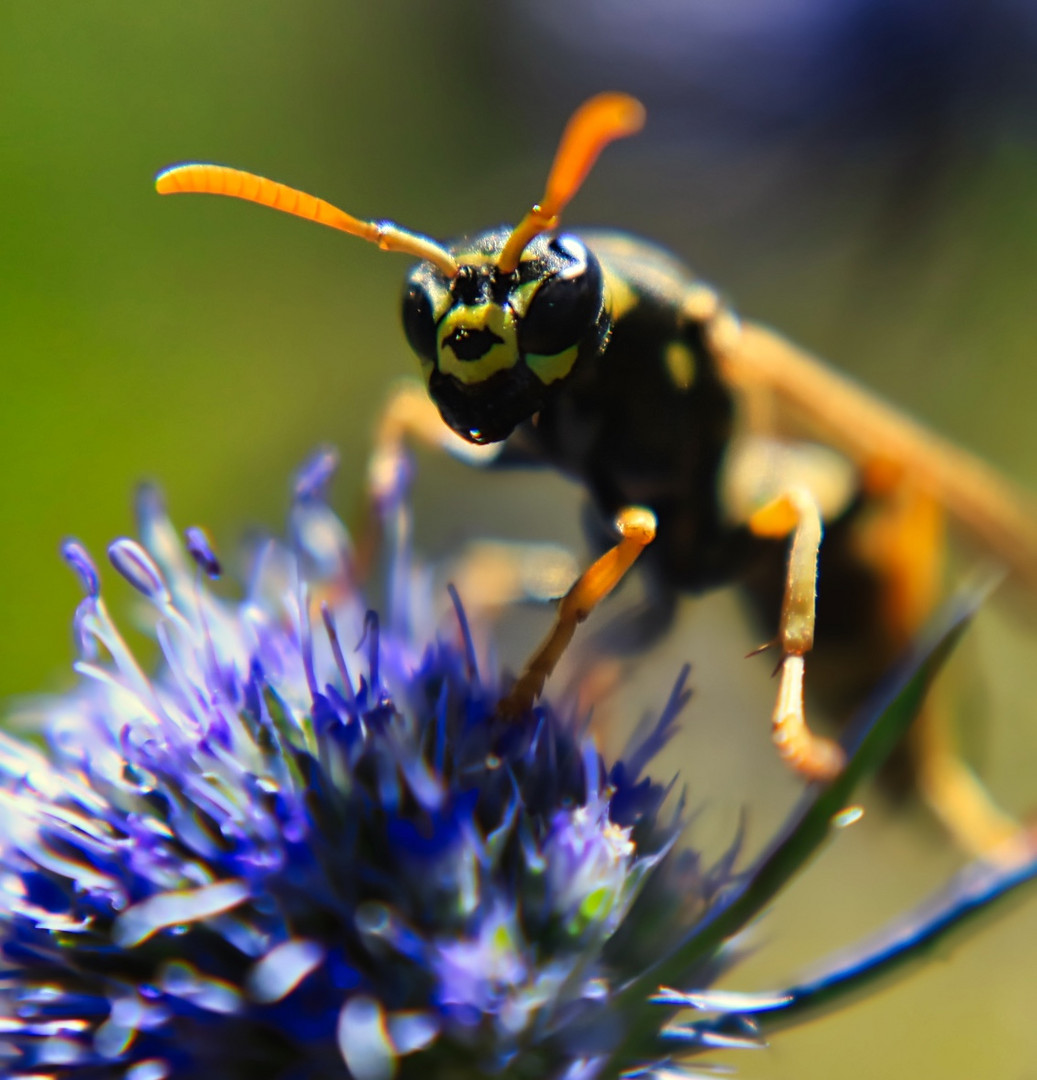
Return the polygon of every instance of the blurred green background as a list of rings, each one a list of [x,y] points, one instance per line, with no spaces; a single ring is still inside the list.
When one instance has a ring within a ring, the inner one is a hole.
[[[340,446],[345,466],[335,494],[346,516],[355,511],[371,425],[390,382],[413,371],[397,320],[403,261],[326,230],[223,199],[159,200],[150,184],[157,169],[183,159],[215,160],[253,169],[324,196],[361,216],[388,217],[437,237],[516,218],[539,193],[561,125],[578,100],[604,87],[636,91],[650,109],[645,136],[609,150],[566,221],[624,227],[668,244],[735,299],[741,311],[772,323],[1037,489],[1037,368],[1037,144],[1028,128],[1032,27],[1004,6],[858,3],[848,24],[822,3],[539,3],[183,0],[174,5],[57,0],[6,5],[0,17],[0,492],[1,692],[8,697],[68,685],[75,582],[56,557],[61,537],[75,533],[99,556],[112,536],[132,530],[131,489],[143,477],[161,480],[180,524],[206,523],[225,553],[248,526],[279,527],[292,469],[321,441]],[[1037,905],[1030,903],[953,956],[876,999],[731,1062],[749,1077],[1037,1076]],[[747,805],[752,845],[763,841],[796,794],[764,738],[772,688],[765,663],[742,664],[753,637],[724,595],[684,607],[679,625],[625,693],[632,713],[661,704],[681,661],[695,660],[698,692],[673,761],[706,811],[699,835],[719,845]],[[920,812],[892,813],[869,800],[869,811],[765,921],[739,987],[765,987],[885,919],[941,882],[958,859]],[[475,478],[457,464],[424,459],[416,499],[419,541],[439,553],[482,532],[580,543],[578,493],[554,477]],[[995,791],[1018,812],[1033,806],[1037,757],[1033,635],[995,613],[973,635],[968,700],[986,719],[975,742]],[[106,587],[124,612],[128,592],[107,572]]]

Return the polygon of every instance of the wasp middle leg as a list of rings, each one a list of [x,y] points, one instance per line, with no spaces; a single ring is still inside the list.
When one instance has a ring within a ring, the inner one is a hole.
[[[753,513],[747,524],[755,535],[771,538],[792,536],[777,641],[782,652],[780,688],[772,717],[772,736],[781,758],[810,780],[827,781],[839,774],[845,762],[843,751],[834,741],[812,733],[805,722],[804,687],[805,654],[812,649],[816,616],[817,564],[823,529],[818,502],[806,486],[793,486]]]

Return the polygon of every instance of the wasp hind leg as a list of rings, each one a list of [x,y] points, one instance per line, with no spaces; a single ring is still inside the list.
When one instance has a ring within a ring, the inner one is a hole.
[[[645,508],[631,507],[621,510],[616,519],[616,528],[620,535],[619,542],[594,562],[576,581],[560,601],[552,630],[524,667],[523,671],[509,692],[499,703],[498,710],[503,716],[517,716],[531,707],[574,636],[576,628],[619,583],[655,536],[656,528],[655,514]]]
[[[935,500],[907,484],[900,472],[877,464],[865,472],[864,488],[876,503],[871,518],[859,527],[856,547],[861,557],[872,566],[880,586],[880,612],[885,631],[900,651],[906,648],[934,607],[940,590],[944,536],[943,512]],[[996,858],[997,849],[1021,832],[1019,824],[996,805],[986,788],[962,757],[954,729],[954,709],[939,684],[929,696],[909,735],[908,748],[916,785],[927,806],[961,849],[975,855]]]
[[[1014,837],[1021,835],[1021,825],[997,807],[986,788],[960,755],[950,724],[950,712],[944,702],[938,701],[926,705],[917,720],[910,737],[910,749],[914,760],[918,787],[927,805],[960,848],[975,855],[996,859],[998,851]]]

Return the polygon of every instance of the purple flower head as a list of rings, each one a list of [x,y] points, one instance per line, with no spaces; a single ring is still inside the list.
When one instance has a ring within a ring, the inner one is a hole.
[[[1037,872],[1032,848],[952,888],[940,908],[815,980],[776,994],[742,995],[708,989],[737,954],[728,944],[818,847],[854,784],[888,752],[939,652],[924,655],[867,727],[843,779],[812,795],[766,853],[735,877],[735,851],[710,870],[678,842],[684,812],[663,810],[668,790],[644,773],[689,697],[683,672],[657,720],[648,724],[619,761],[605,764],[583,719],[542,703],[521,717],[504,719],[495,706],[508,685],[480,667],[460,601],[442,616],[429,600],[428,576],[408,554],[405,501],[384,502],[390,544],[387,619],[370,610],[359,588],[348,533],[322,499],[334,461],[326,452],[299,475],[287,542],[267,541],[254,552],[248,587],[238,601],[218,597],[209,581],[220,567],[205,533],[192,528],[182,544],[153,488],[139,499],[140,540],[117,539],[108,550],[113,564],[148,603],[162,662],[149,675],[122,638],[105,606],[96,565],[75,541],[63,548],[85,591],[75,616],[79,686],[38,708],[47,753],[0,733],[0,1072],[15,1080],[440,1080],[491,1075],[526,1080],[679,1076],[681,1061],[717,1046],[758,1045],[772,1020],[788,1023],[896,961]]]
[[[9,1077],[160,1078],[304,1077],[379,1080],[395,1075],[455,1075],[455,1065],[495,1073],[533,1046],[541,1075],[558,1075],[592,1053],[593,1032],[569,1038],[571,1021],[601,1009],[602,995],[657,960],[663,941],[616,936],[622,917],[640,897],[649,908],[671,887],[660,867],[681,822],[656,817],[663,790],[638,776],[612,781],[585,725],[545,704],[514,721],[494,712],[502,688],[475,669],[475,648],[459,607],[438,621],[405,550],[392,557],[391,624],[372,612],[355,586],[349,537],[322,499],[327,455],[301,474],[287,544],[269,540],[255,553],[249,587],[238,602],[211,593],[212,547],[198,529],[188,530],[183,547],[155,491],[144,491],[139,506],[141,540],[118,539],[108,548],[113,565],[149,602],[162,661],[154,677],[144,671],[107,613],[92,563],[79,545],[65,547],[86,591],[77,613],[80,687],[42,707],[48,754],[0,735],[0,938],[6,963],[0,979],[0,1060]],[[674,864],[667,872],[686,889],[690,878]]]

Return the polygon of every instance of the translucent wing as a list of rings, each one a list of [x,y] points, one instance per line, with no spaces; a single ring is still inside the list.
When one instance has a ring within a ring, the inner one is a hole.
[[[766,327],[746,322],[737,329],[725,324],[715,337],[722,372],[732,384],[744,388],[749,395],[766,393],[803,428],[849,456],[861,466],[888,465],[900,471],[910,482],[939,501],[966,532],[1037,593],[1037,503],[984,462],[947,439],[941,437]]]

